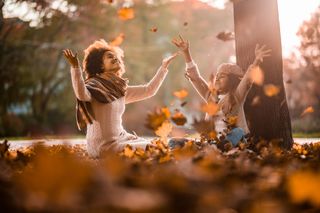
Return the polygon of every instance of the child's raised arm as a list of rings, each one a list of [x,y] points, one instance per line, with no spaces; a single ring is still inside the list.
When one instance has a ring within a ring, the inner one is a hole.
[[[258,43],[255,48],[255,59],[253,63],[249,66],[246,72],[240,82],[235,92],[235,96],[236,96],[239,102],[245,101],[244,100],[251,87],[254,82],[253,81],[252,74],[258,67],[261,62],[263,62],[263,59],[266,57],[270,56],[271,50],[266,48],[266,45],[264,45],[260,47]]]
[[[186,62],[186,71],[185,75],[199,94],[207,103],[210,96],[211,98],[211,92],[209,88],[208,83],[204,80],[200,74],[197,66],[194,62],[191,55],[190,50],[190,45],[188,40],[184,40],[181,35],[179,35],[179,39],[173,39],[172,42],[176,47],[178,47],[183,54]],[[216,96],[214,98],[215,100],[210,100],[212,101],[216,101]]]

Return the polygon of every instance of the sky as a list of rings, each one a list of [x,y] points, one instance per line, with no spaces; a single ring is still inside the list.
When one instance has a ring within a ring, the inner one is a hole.
[[[320,6],[320,0],[278,0],[279,17],[280,23],[282,43],[283,55],[285,57],[289,56],[293,52],[297,53],[296,48],[300,44],[299,39],[296,34],[300,26],[304,20],[308,20],[313,12]],[[14,5],[10,5],[6,7],[4,13],[5,17],[20,16],[20,17],[28,11],[28,6],[25,4],[18,8],[14,8]],[[200,0],[207,3],[214,7],[221,9],[224,9],[225,5],[229,0]],[[26,19],[33,19],[37,16],[29,13],[27,17],[23,17]],[[62,1],[58,0],[55,2]]]

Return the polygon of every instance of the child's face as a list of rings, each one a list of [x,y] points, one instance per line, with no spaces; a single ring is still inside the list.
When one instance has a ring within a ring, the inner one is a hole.
[[[222,73],[217,75],[215,80],[214,82],[214,86],[218,93],[219,94],[225,94],[229,91],[229,87],[228,84],[229,86],[228,76],[226,74]]]
[[[109,51],[107,51],[104,55],[103,59],[104,67],[106,72],[112,72],[118,75],[122,75],[124,72],[124,66],[122,60],[123,59],[119,59],[115,52]]]

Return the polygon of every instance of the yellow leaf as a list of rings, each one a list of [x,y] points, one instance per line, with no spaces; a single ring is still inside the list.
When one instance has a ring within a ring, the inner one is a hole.
[[[123,152],[124,156],[129,157],[127,158],[132,158],[134,156],[134,152],[132,146],[131,146],[128,144],[124,147]]]
[[[215,115],[219,110],[219,105],[212,102],[208,102],[207,104],[202,105],[201,109],[204,113],[205,112],[211,116]]]
[[[305,116],[306,114],[313,113],[314,112],[314,108],[311,106],[310,106],[306,108],[301,115],[301,117]]]
[[[129,20],[134,18],[134,12],[133,8],[120,8],[118,11],[118,15],[119,19],[123,20],[126,21],[124,20]]]
[[[165,121],[155,132],[156,135],[162,138],[166,139],[171,132],[173,127],[173,126],[169,121]]]
[[[182,90],[176,91],[174,92],[173,95],[180,99],[182,99],[188,96],[188,91],[184,89],[180,89]]]
[[[264,88],[264,93],[268,96],[270,97],[275,96],[280,92],[280,88],[279,87],[272,84],[267,84],[269,85],[265,85]]]
[[[256,66],[251,69],[253,70],[250,70],[250,77],[252,81],[256,84],[260,86],[263,84],[264,80],[264,74],[260,67],[258,66]]]

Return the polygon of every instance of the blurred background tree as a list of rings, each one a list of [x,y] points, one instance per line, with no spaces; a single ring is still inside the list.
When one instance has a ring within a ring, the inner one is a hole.
[[[175,1],[159,0],[147,1],[139,0],[135,1],[89,0],[56,0],[52,1],[44,0],[1,0],[0,21],[0,93],[1,97],[0,108],[0,137],[17,136],[33,136],[47,134],[63,135],[78,134],[75,122],[75,97],[72,91],[69,67],[62,57],[61,49],[68,48],[78,52],[82,61],[83,51],[91,42],[101,38],[111,41],[117,38],[125,52],[126,75],[129,79],[131,84],[143,84],[150,80],[160,65],[163,57],[176,51],[175,47],[171,44],[171,39],[179,34],[190,40],[192,53],[204,78],[209,79],[210,74],[215,71],[217,66],[223,62],[235,62],[234,41],[225,42],[217,38],[217,34],[223,31],[233,32],[233,13],[232,4],[228,3],[225,9],[219,9],[198,0]],[[183,74],[185,65],[181,56],[170,67],[170,72],[156,96],[143,102],[127,105],[127,109],[123,119],[125,127],[142,135],[152,133],[144,127],[147,111],[152,111],[154,107],[175,104],[172,92],[185,87],[189,92],[185,109],[188,114],[188,118],[196,114],[202,101],[185,78]],[[133,8],[132,19],[122,20],[117,13],[123,7]],[[301,66],[298,70],[302,73],[307,70]],[[291,110],[301,111],[290,104]]]

